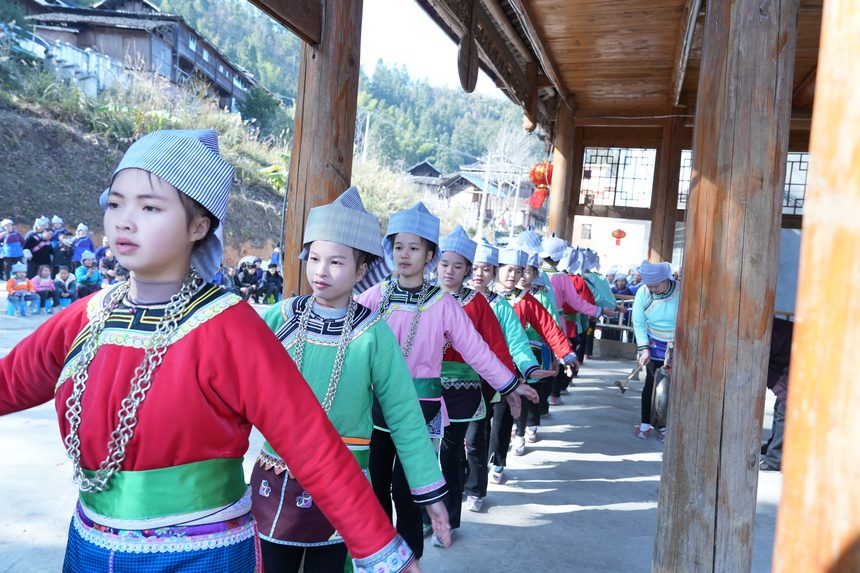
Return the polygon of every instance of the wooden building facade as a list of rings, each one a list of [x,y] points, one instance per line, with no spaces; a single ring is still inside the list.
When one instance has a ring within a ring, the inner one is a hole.
[[[212,95],[217,96],[220,106],[235,110],[237,103],[245,100],[248,91],[256,82],[244,69],[231,61],[214,45],[177,15],[163,13],[152,3],[141,0],[104,0],[89,8],[72,7],[44,0],[16,0],[30,12],[28,19],[39,36],[51,42],[64,42],[78,48],[94,50],[129,68],[156,73],[175,83],[181,83],[191,77],[200,78],[208,84]]]

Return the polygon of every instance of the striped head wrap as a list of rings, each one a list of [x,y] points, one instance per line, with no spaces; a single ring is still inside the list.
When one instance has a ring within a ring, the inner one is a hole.
[[[533,230],[533,228],[529,228],[519,234],[515,242],[516,243],[516,247],[530,254],[538,255],[542,249],[542,240],[540,234]]]
[[[541,249],[539,254],[541,258],[548,258],[554,261],[559,261],[563,255],[567,246],[565,241],[553,235],[553,236],[542,239],[541,244]]]
[[[486,238],[483,238],[481,244],[477,246],[477,247],[473,263],[477,263],[488,264],[495,267],[499,267],[499,249],[489,243]]]
[[[465,258],[470,264],[474,262],[477,247],[477,243],[469,238],[462,226],[457,225],[453,231],[447,235],[440,238],[439,249],[441,253],[448,252],[454,252],[459,254]]]
[[[312,208],[309,212],[303,240],[303,248],[298,258],[306,261],[310,243],[317,240],[329,241],[345,245],[367,253],[375,257],[381,257],[383,253],[380,241],[380,226],[379,219],[365,209],[357,188],[353,186],[348,189],[330,204]]]
[[[528,264],[528,253],[517,248],[507,248],[499,250],[498,259],[499,266],[511,265],[525,268]]]
[[[205,280],[211,281],[219,269],[223,256],[223,225],[235,170],[219,153],[217,133],[211,129],[195,130],[165,130],[149,133],[130,146],[114,172],[112,178],[125,169],[140,169],[156,175],[204,207],[218,220],[219,224],[203,243],[196,246],[192,254],[191,264]],[[102,209],[106,208],[108,189],[101,197]]]
[[[393,249],[394,237],[399,233],[409,233],[414,234],[438,246],[439,238],[440,220],[430,212],[422,202],[418,202],[410,209],[392,214],[389,220],[388,229],[383,242],[383,249],[386,257],[393,262]],[[440,255],[439,249],[436,248],[433,259],[427,264],[426,269],[431,272],[438,262]]]

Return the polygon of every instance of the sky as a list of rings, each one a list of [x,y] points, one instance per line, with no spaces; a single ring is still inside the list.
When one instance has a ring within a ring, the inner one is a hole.
[[[364,0],[361,48],[361,64],[367,74],[371,75],[378,60],[382,59],[387,65],[405,65],[412,79],[426,79],[430,85],[461,89],[457,69],[457,46],[414,0]],[[479,77],[475,93],[501,98],[505,97],[483,71],[479,71]]]

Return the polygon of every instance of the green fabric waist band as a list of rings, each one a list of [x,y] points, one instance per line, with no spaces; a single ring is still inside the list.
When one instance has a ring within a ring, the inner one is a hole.
[[[460,380],[464,380],[476,381],[481,379],[473,368],[467,364],[462,362],[457,362],[443,361],[441,372],[443,378],[447,378]]]
[[[416,392],[419,399],[440,398],[442,393],[441,382],[441,378],[413,378]]]
[[[345,444],[356,460],[362,470],[367,470],[369,463],[369,456],[370,452],[368,446],[359,446],[360,449],[356,449],[349,443]],[[263,446],[264,450],[271,455],[276,456],[282,459],[274,450],[270,444],[266,441]]]
[[[233,503],[244,495],[246,488],[241,458],[218,458],[159,469],[136,471],[118,471],[111,477],[106,490],[99,492],[80,492],[80,499],[83,504],[99,514],[117,519],[143,519],[201,511]],[[85,476],[92,478],[96,472],[84,469]]]

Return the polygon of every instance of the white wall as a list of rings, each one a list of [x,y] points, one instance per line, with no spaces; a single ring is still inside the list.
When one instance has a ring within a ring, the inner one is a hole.
[[[613,218],[582,216],[577,215],[574,220],[573,236],[571,241],[572,245],[595,250],[600,256],[602,273],[613,267],[617,267],[626,270],[632,267],[636,267],[643,259],[647,258],[647,251],[651,225],[649,221]],[[615,229],[622,229],[627,235],[620,241],[620,245],[616,245],[616,241],[611,234]],[[583,225],[591,225],[591,239],[583,239]]]

